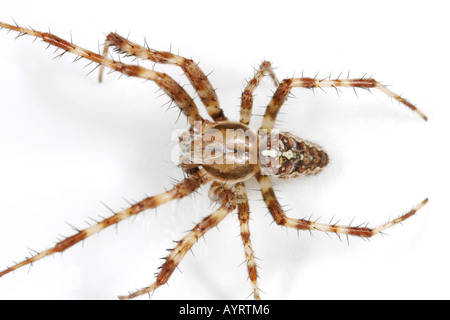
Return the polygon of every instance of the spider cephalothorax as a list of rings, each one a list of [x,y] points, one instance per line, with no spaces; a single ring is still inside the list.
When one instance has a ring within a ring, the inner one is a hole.
[[[0,22],[0,28],[16,31],[21,35],[31,35],[59,49],[76,55],[76,60],[83,58],[100,65],[100,78],[105,67],[123,74],[152,81],[168,95],[187,118],[190,126],[188,133],[181,139],[181,167],[188,176],[167,191],[144,199],[119,212],[82,230],[77,229],[75,234],[60,241],[53,247],[36,254],[0,272],[0,277],[52,254],[63,251],[106,228],[148,209],[155,208],[170,201],[188,196],[211,181],[210,198],[219,204],[219,208],[202,220],[175,245],[166,258],[154,282],[149,286],[121,298],[127,299],[151,292],[166,283],[185,255],[201,236],[217,225],[231,212],[237,209],[243,246],[254,298],[259,300],[260,294],[257,279],[257,269],[250,239],[249,222],[250,211],[244,182],[253,177],[258,181],[264,201],[275,222],[281,226],[302,230],[315,230],[362,237],[370,237],[410,217],[426,203],[426,199],[408,213],[375,228],[344,226],[288,217],[278,201],[272,186],[272,176],[286,179],[308,174],[315,174],[328,164],[328,156],[319,146],[286,132],[279,133],[274,128],[277,115],[292,88],[321,88],[332,87],[375,88],[405,105],[427,121],[426,116],[412,104],[374,79],[341,79],[289,78],[279,83],[269,62],[263,62],[242,93],[240,117],[240,122],[230,122],[220,107],[218,98],[207,77],[193,61],[172,53],[158,51],[136,44],[115,33],[107,35],[103,54],[97,54],[51,34]],[[168,75],[136,65],[127,64],[107,57],[108,49],[111,45],[118,53],[159,63],[165,63],[180,67],[189,80],[213,121],[202,119],[194,101],[184,89]],[[254,90],[266,74],[270,75],[277,89],[266,109],[260,130],[256,133],[248,127],[252,113]]]
[[[259,171],[258,158],[258,138],[255,132],[245,125],[240,123],[227,121],[223,121],[215,124],[203,133],[200,160],[194,164],[200,165],[213,177],[217,180],[229,183],[233,183],[247,180],[253,176]],[[194,141],[192,148],[198,148]],[[194,149],[193,154],[199,154]]]

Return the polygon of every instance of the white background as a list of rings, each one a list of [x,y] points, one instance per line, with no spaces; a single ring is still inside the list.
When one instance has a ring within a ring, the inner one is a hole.
[[[324,92],[296,89],[283,109],[276,126],[324,146],[332,161],[320,175],[276,183],[277,194],[291,217],[309,217],[324,222],[341,219],[341,224],[370,222],[373,227],[405,212],[428,196],[430,201],[418,215],[368,242],[356,238],[342,239],[317,232],[298,232],[278,227],[267,214],[254,181],[248,184],[252,212],[251,231],[255,253],[258,258],[260,283],[264,299],[384,299],[449,298],[450,283],[448,182],[450,177],[448,143],[450,130],[448,14],[443,1],[380,1],[370,3],[358,1],[228,1],[223,4],[210,1],[79,1],[69,4],[59,1],[28,1],[1,3],[0,20],[17,23],[55,34],[96,52],[109,31],[115,31],[141,44],[145,35],[152,48],[177,52],[198,61],[217,90],[223,108],[231,120],[238,120],[239,98],[246,82],[264,58],[274,62],[279,79],[300,75],[324,77],[371,75],[416,104],[431,119],[427,122],[379,92],[343,89],[339,97],[333,89]],[[161,106],[167,101],[152,83],[111,74],[99,85],[96,71],[85,77],[92,67],[83,68],[87,61],[73,63],[71,53],[53,61],[54,49],[27,36],[14,40],[15,34],[2,30],[0,40],[0,265],[7,266],[29,254],[27,247],[38,251],[53,245],[58,234],[73,234],[66,222],[82,228],[89,217],[107,216],[111,213],[99,201],[116,210],[128,206],[126,201],[161,192],[183,173],[170,161],[171,135],[176,128],[187,128],[185,118],[176,122],[178,111]],[[65,252],[45,259],[0,279],[0,299],[110,299],[151,283],[167,249],[211,209],[206,187],[197,195],[148,212],[89,239]],[[152,299],[246,299],[251,292],[239,232],[238,218],[234,212],[195,246],[166,285],[155,292]],[[274,88],[267,78],[257,91],[255,114],[262,115]],[[164,65],[155,67],[183,83],[188,82],[179,69]],[[262,117],[255,117],[252,126],[257,129]]]

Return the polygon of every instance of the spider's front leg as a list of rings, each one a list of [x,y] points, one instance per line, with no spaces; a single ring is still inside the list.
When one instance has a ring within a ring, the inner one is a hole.
[[[103,56],[106,57],[110,46],[114,46],[119,53],[123,53],[129,56],[133,56],[152,61],[158,63],[175,65],[180,67],[183,71],[196,91],[196,92],[205,106],[209,115],[216,121],[226,121],[227,119],[219,104],[218,98],[212,86],[207,77],[194,61],[172,53],[159,51],[137,44],[115,33],[109,33],[106,39],[104,47]],[[99,81],[102,81],[103,66],[100,68]]]
[[[347,87],[368,89],[373,88],[377,89],[396,100],[415,112],[426,121],[428,117],[414,105],[404,98],[388,89],[387,87],[374,79],[367,78],[355,79],[324,79],[320,80],[312,78],[291,78],[289,79],[284,79],[280,84],[268,106],[265,113],[261,129],[265,129],[269,130],[273,128],[278,113],[290,92],[293,87],[298,87],[310,89],[331,87],[335,88],[342,87]]]
[[[268,176],[258,175],[257,179],[260,185],[264,201],[275,222],[279,225],[292,228],[299,230],[319,230],[319,231],[358,236],[365,238],[369,238],[377,234],[381,233],[386,229],[400,223],[413,215],[425,205],[428,201],[428,199],[423,200],[420,204],[405,214],[397,218],[375,228],[359,227],[343,226],[319,223],[303,219],[295,219],[287,217],[276,197],[273,188],[271,178]]]
[[[34,262],[58,252],[62,252],[91,236],[106,228],[116,224],[128,218],[148,209],[155,208],[168,202],[177,199],[181,199],[194,192],[202,185],[211,180],[205,171],[202,169],[197,171],[189,177],[180,182],[169,190],[160,194],[146,198],[126,209],[116,213],[112,216],[101,221],[83,230],[77,230],[77,233],[57,243],[54,247],[27,258],[23,261],[12,266],[0,272],[1,277],[19,268]]]
[[[126,75],[150,80],[157,84],[175,103],[186,116],[191,126],[197,121],[204,121],[199,112],[193,100],[185,90],[178,83],[165,73],[161,73],[135,65],[130,65],[117,61],[108,58],[83,48],[49,33],[41,32],[35,30],[7,24],[0,22],[0,29],[3,28],[19,32],[19,36],[25,34],[39,38],[50,45],[54,46],[61,49],[65,52],[69,52],[79,56],[76,60],[84,58],[98,64],[102,67],[106,67]]]
[[[205,218],[194,227],[177,245],[170,253],[167,257],[158,274],[154,283],[147,287],[141,289],[127,296],[119,296],[120,299],[131,299],[146,293],[150,293],[152,292],[162,285],[166,283],[185,255],[192,247],[207,231],[216,226],[232,211],[236,208],[236,200],[232,191],[217,182],[213,182],[210,191],[210,195],[218,202],[222,205],[210,215]]]

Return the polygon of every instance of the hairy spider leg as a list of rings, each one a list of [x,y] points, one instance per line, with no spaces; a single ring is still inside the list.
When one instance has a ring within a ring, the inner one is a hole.
[[[291,78],[283,80],[278,87],[269,104],[266,110],[261,128],[269,130],[273,129],[277,115],[280,109],[293,87],[299,87],[308,89],[334,87],[332,88],[345,87],[361,88],[366,89],[375,88],[398,101],[417,113],[421,117],[425,120],[428,120],[424,113],[406,99],[388,89],[386,86],[371,78],[351,79],[324,79],[320,80],[312,78],[303,78]]]
[[[260,83],[262,79],[265,75],[269,74],[273,81],[276,87],[278,87],[279,83],[274,71],[269,61],[263,61],[251,80],[249,80],[241,96],[240,121],[242,124],[248,125],[250,122],[252,114],[254,91]]]
[[[244,182],[240,182],[235,185],[235,192],[237,204],[241,238],[243,243],[247,267],[249,278],[252,284],[253,294],[255,300],[259,300],[260,296],[258,284],[257,280],[258,278],[257,271],[257,267],[251,242],[250,237],[249,221],[250,217],[250,213],[248,199],[246,191]]]
[[[227,120],[221,108],[214,90],[205,75],[193,61],[168,52],[161,52],[140,46],[114,33],[108,35],[102,55],[89,51],[49,33],[45,33],[0,22],[0,27],[19,32],[19,36],[26,34],[39,38],[51,45],[63,50],[63,54],[68,51],[78,56],[76,60],[84,58],[101,66],[101,75],[105,66],[126,75],[152,80],[168,94],[186,116],[192,127],[196,121],[203,121],[207,126],[211,122],[203,120],[193,100],[180,85],[167,75],[135,65],[130,65],[107,58],[108,47],[113,45],[119,52],[157,62],[180,66],[196,90],[211,117],[218,122]],[[218,225],[226,215],[237,207],[249,276],[252,282],[254,299],[259,299],[256,265],[251,244],[248,222],[249,218],[249,208],[244,183],[236,184],[236,195],[227,187],[217,182],[213,182],[210,193],[220,205],[218,209],[198,223],[177,245],[168,256],[153,284],[120,299],[130,299],[145,293],[150,293],[167,281],[186,253],[200,237],[213,227]],[[253,92],[267,72],[278,87],[264,115],[262,129],[273,129],[278,112],[293,87],[314,88],[332,87],[375,88],[405,105],[426,120],[426,116],[408,101],[375,80],[370,78],[335,80],[327,79],[319,80],[311,78],[297,78],[285,79],[279,85],[270,63],[264,61],[252,80],[250,80],[242,94],[241,111],[241,123],[249,124],[253,105]],[[176,185],[170,190],[155,196],[149,197],[122,211],[83,230],[76,229],[76,234],[61,241],[53,247],[0,272],[0,277],[8,273],[56,252],[62,252],[79,242],[102,230],[144,210],[156,207],[174,199],[180,199],[193,192],[206,182],[213,180],[203,169],[194,169],[190,168],[188,172],[193,174]],[[286,216],[275,195],[270,177],[257,174],[256,177],[261,187],[263,198],[273,218],[277,224],[299,230],[317,230],[370,238],[375,234],[382,233],[386,229],[405,220],[413,215],[427,203],[427,198],[408,213],[375,228],[343,226],[319,223],[302,219],[294,219]]]
[[[109,46],[115,46],[117,51],[124,54],[150,60],[157,63],[168,64],[179,66],[183,71],[196,91],[207,111],[214,121],[226,121],[227,119],[222,109],[220,108],[219,101],[214,89],[206,76],[196,63],[192,60],[169,52],[158,51],[150,48],[139,45],[115,33],[109,33],[106,39],[104,47],[103,56],[107,55]],[[103,66],[100,68],[99,81],[102,81]]]
[[[118,296],[121,300],[131,299],[146,293],[151,293],[159,287],[167,282],[170,277],[185,255],[192,247],[207,231],[216,226],[232,211],[236,208],[236,202],[235,197],[232,191],[221,184],[217,182],[213,182],[211,186],[210,192],[216,199],[216,201],[221,203],[220,207],[196,225],[183,239],[179,241],[175,248],[171,250],[164,263],[161,267],[161,270],[158,274],[154,283],[149,286],[136,291],[126,296]]]
[[[400,223],[413,215],[425,205],[428,201],[428,199],[423,200],[420,204],[405,214],[375,228],[343,226],[319,223],[303,219],[296,219],[287,217],[276,197],[274,192],[271,179],[269,176],[257,175],[256,177],[260,185],[263,198],[265,203],[275,222],[279,225],[292,228],[299,230],[317,230],[325,232],[355,236],[359,236],[365,238],[369,238],[377,234],[381,233],[386,229]]]
[[[17,269],[58,252],[62,252],[83,240],[97,233],[106,228],[116,224],[123,220],[135,215],[148,209],[155,208],[175,199],[181,199],[191,194],[195,191],[202,185],[211,180],[202,168],[191,176],[181,181],[168,191],[152,196],[146,198],[126,209],[116,213],[114,215],[96,223],[85,229],[81,230],[76,229],[77,233],[57,243],[54,247],[36,254],[0,272],[1,277]]]
[[[161,73],[135,65],[130,65],[104,57],[101,55],[82,48],[74,44],[49,33],[40,32],[35,30],[15,26],[0,22],[0,29],[3,28],[19,32],[19,36],[25,34],[40,38],[49,44],[64,50],[60,56],[66,52],[70,52],[76,55],[80,58],[84,58],[119,72],[126,75],[150,80],[154,82],[170,97],[186,116],[191,126],[197,121],[204,121],[199,112],[193,100],[183,88],[178,83],[165,73]]]

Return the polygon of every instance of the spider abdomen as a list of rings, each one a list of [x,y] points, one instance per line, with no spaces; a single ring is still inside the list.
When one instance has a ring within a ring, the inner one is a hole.
[[[282,132],[277,135],[275,139],[267,141],[267,149],[260,151],[260,160],[262,169],[268,174],[274,175],[280,178],[285,179],[295,178],[301,175],[308,175],[317,173],[328,164],[329,160],[327,153],[319,146],[313,143],[295,136],[288,132]]]

